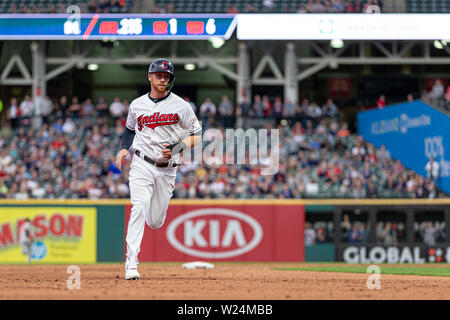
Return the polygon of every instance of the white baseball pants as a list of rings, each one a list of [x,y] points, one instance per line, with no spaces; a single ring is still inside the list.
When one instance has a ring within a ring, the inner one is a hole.
[[[144,233],[145,223],[152,229],[157,229],[162,226],[166,217],[167,209],[175,187],[176,167],[172,168],[160,168],[153,165],[134,155],[131,163],[129,180],[130,192],[132,207],[128,224],[126,240],[127,246],[127,250],[125,267],[130,269],[137,268],[138,263],[138,255]]]

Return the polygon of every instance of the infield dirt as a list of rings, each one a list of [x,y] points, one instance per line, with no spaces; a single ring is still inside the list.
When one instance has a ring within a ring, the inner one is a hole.
[[[183,269],[180,264],[140,264],[139,269],[142,279],[135,281],[124,280],[124,264],[80,265],[81,273],[81,289],[67,289],[67,280],[70,274],[66,273],[68,265],[0,265],[0,299],[122,299],[181,300],[261,300],[268,299],[272,300],[335,299],[450,299],[450,277],[391,275],[381,275],[381,290],[369,290],[366,286],[367,274],[302,271],[289,271],[273,270],[273,268],[293,268],[301,266],[295,263],[262,263],[216,264],[214,269],[199,269],[191,270]],[[320,264],[308,264],[308,266],[320,266]],[[429,267],[447,267],[445,266],[433,266]]]

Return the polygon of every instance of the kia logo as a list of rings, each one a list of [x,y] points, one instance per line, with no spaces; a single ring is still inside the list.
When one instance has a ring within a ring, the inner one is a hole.
[[[263,236],[263,230],[259,223],[253,218],[243,213],[234,210],[219,208],[207,208],[188,212],[174,219],[168,226],[166,233],[167,239],[172,246],[179,251],[192,256],[204,258],[218,259],[234,257],[248,252],[255,248],[261,241]],[[252,228],[253,234],[251,239],[246,239],[244,231],[245,223]],[[182,226],[184,235],[181,243],[176,234],[176,230]],[[203,230],[209,230],[209,237],[205,237],[202,233]],[[200,248],[204,248],[211,251],[203,251],[193,248],[194,245]],[[237,245],[237,248],[229,249],[234,241]],[[206,216],[212,215],[220,216],[215,219]]]

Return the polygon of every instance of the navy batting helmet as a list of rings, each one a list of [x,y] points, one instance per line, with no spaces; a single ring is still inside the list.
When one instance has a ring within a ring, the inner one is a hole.
[[[170,78],[169,83],[166,87],[166,90],[169,91],[172,87],[174,84],[175,79],[174,72],[174,67],[172,63],[168,60],[166,59],[161,58],[154,60],[151,64],[148,71],[150,73],[162,72],[163,73],[168,73],[170,74]]]

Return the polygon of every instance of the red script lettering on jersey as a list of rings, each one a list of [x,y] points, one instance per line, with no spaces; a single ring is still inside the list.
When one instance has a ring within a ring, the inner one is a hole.
[[[160,114],[159,112],[155,112],[157,113],[154,113],[150,116],[143,115],[139,116],[137,120],[138,126],[138,130],[141,132],[144,126],[154,129],[159,126],[162,126],[175,124],[179,122],[179,116],[177,113],[173,114],[174,113],[166,114]]]

